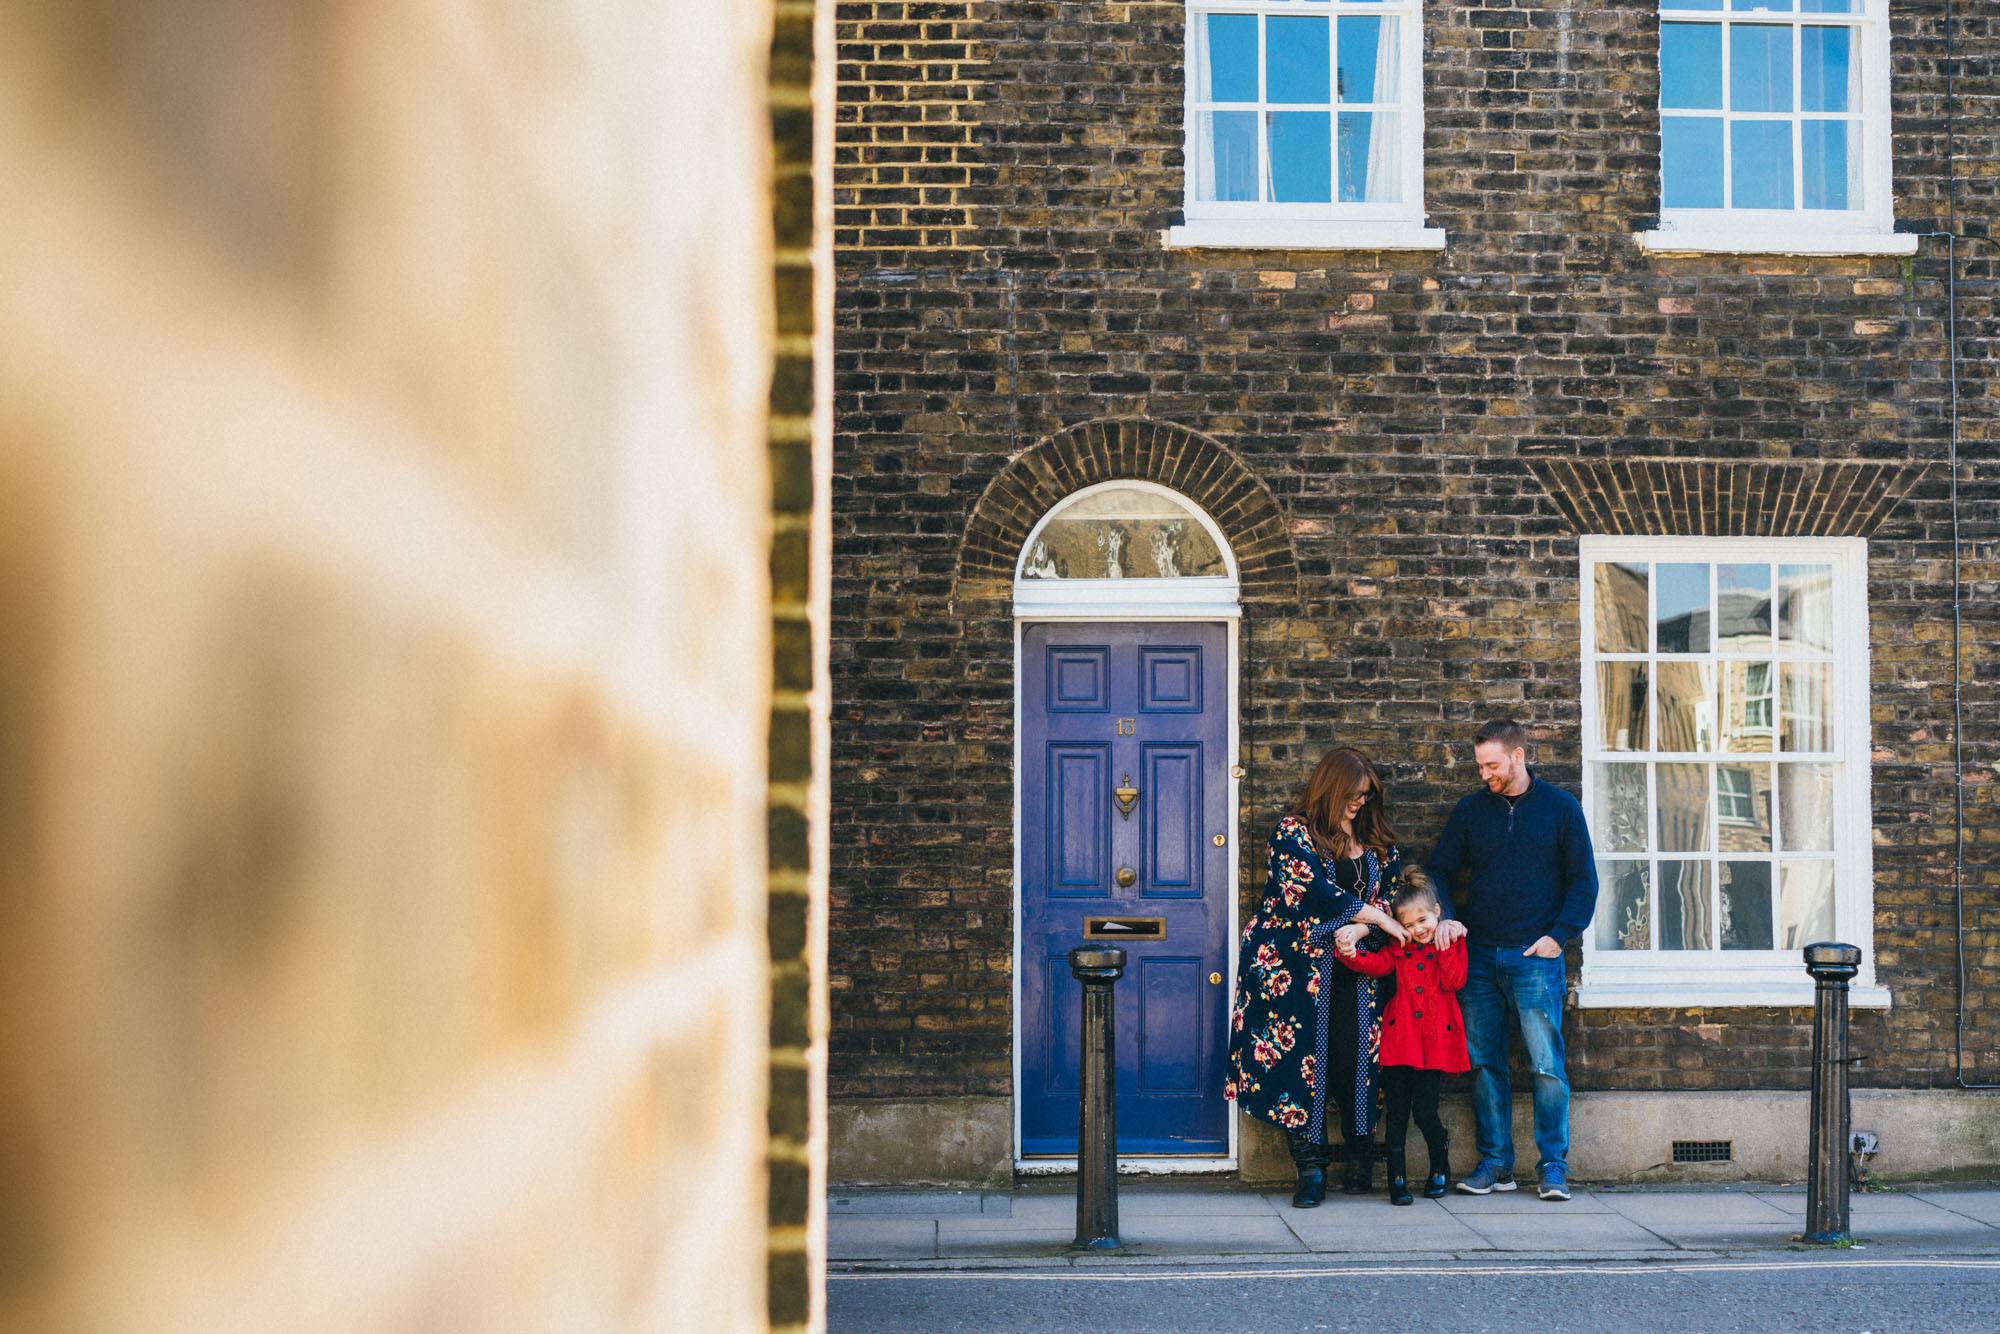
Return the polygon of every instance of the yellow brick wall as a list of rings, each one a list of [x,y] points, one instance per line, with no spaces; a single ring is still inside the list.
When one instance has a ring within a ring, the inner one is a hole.
[[[530,6],[455,0],[0,4],[0,755],[0,1330],[761,1330],[766,1304],[767,750],[772,664],[766,404],[773,361],[768,2]]]

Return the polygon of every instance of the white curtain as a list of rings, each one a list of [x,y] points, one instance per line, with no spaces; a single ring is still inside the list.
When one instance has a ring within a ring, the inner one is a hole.
[[[1369,156],[1366,170],[1365,199],[1369,203],[1398,201],[1400,193],[1400,152],[1402,136],[1401,116],[1377,112],[1372,115]],[[1394,88],[1399,105],[1411,92],[1399,88],[1401,17],[1384,15],[1381,20],[1380,38],[1374,72],[1375,99],[1379,102],[1392,100],[1384,92]]]

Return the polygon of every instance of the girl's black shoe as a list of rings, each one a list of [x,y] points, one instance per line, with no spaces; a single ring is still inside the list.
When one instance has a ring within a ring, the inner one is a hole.
[[[1371,1140],[1350,1140],[1347,1144],[1347,1157],[1343,1183],[1343,1192],[1347,1194],[1366,1194],[1372,1190],[1372,1169],[1374,1158],[1374,1147]]]
[[[1300,1168],[1298,1175],[1298,1184],[1292,1199],[1292,1207],[1303,1209],[1318,1207],[1322,1203],[1325,1192],[1325,1174],[1322,1168]]]
[[[1385,1161],[1388,1178],[1388,1187],[1389,1199],[1392,1205],[1404,1206],[1413,1204],[1413,1197],[1408,1188],[1405,1171],[1405,1158],[1403,1154],[1393,1152],[1386,1155]]]
[[[1441,1172],[1434,1172],[1428,1178],[1423,1191],[1424,1198],[1435,1199],[1443,1198],[1447,1191],[1448,1182],[1446,1173]]]

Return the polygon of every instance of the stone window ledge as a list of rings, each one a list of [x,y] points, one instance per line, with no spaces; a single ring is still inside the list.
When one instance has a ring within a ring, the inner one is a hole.
[[[1572,991],[1578,1009],[1689,1008],[1699,1009],[1761,1007],[1812,1008],[1816,984],[1801,969],[1797,981],[1730,981],[1719,977],[1709,982],[1695,978],[1585,982]],[[1858,980],[1849,987],[1849,1006],[1854,1009],[1889,1009],[1892,997],[1886,988]]]
[[[1904,255],[1916,252],[1918,237],[1913,234],[1870,232],[1826,232],[1796,231],[1777,236],[1764,229],[1662,229],[1635,233],[1643,250],[1650,253],[1723,253],[1769,255]]]
[[[1297,250],[1385,250],[1434,251],[1446,248],[1445,230],[1425,227],[1416,221],[1212,220],[1199,220],[1166,229],[1162,240],[1168,248],[1270,249]]]

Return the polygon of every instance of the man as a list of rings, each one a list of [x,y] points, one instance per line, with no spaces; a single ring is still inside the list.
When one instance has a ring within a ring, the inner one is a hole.
[[[1569,1200],[1566,1167],[1569,1132],[1569,1095],[1561,1024],[1566,985],[1561,947],[1589,925],[1597,892],[1594,856],[1582,808],[1572,795],[1538,778],[1526,762],[1526,732],[1511,719],[1483,724],[1474,737],[1474,754],[1483,787],[1458,801],[1427,867],[1437,887],[1452,895],[1467,929],[1468,977],[1460,997],[1472,1070],[1478,1165],[1456,1188],[1475,1195],[1515,1189],[1509,1072],[1510,1025],[1518,1027],[1532,1068],[1540,1199]],[[1456,874],[1462,869],[1471,872],[1465,891],[1454,893]]]

